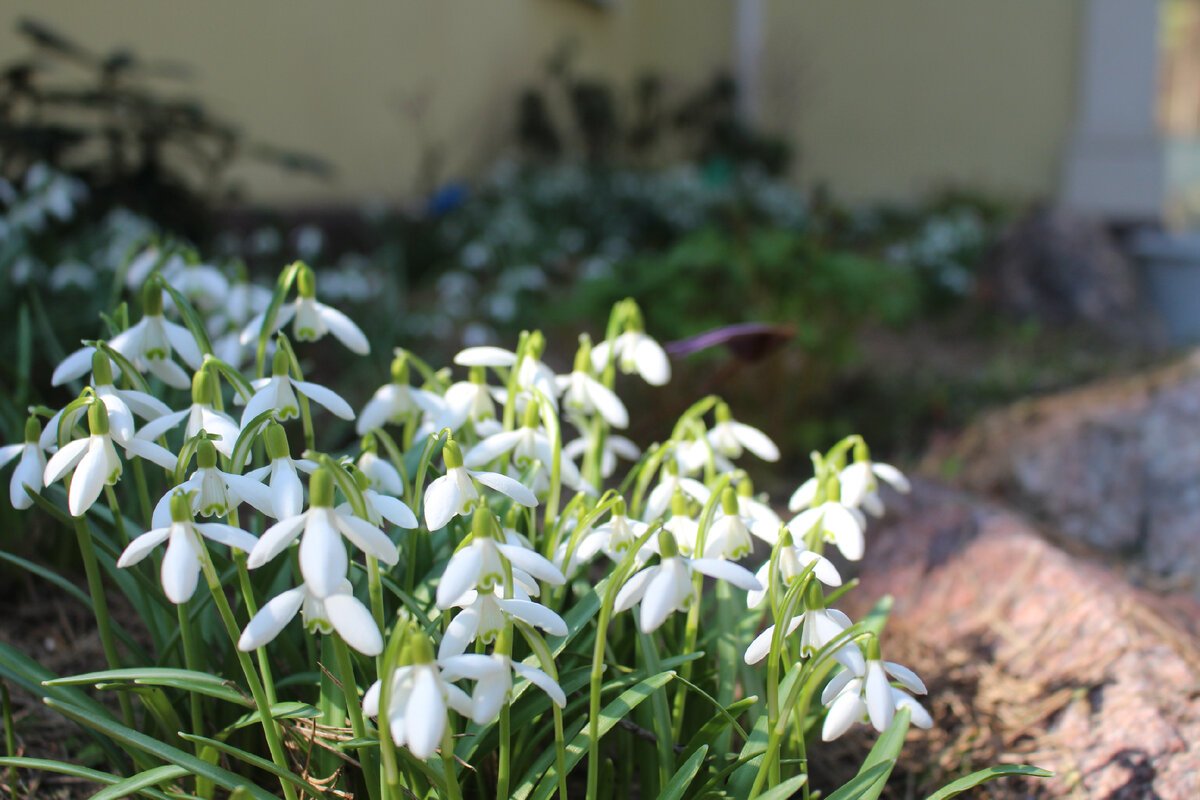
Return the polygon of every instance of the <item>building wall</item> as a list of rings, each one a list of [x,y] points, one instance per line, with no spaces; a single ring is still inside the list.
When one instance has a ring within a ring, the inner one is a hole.
[[[197,76],[181,91],[204,99],[212,111],[238,123],[255,139],[328,157],[338,167],[338,180],[328,185],[260,167],[239,170],[252,200],[299,205],[374,197],[404,198],[419,186],[424,153],[437,152],[440,178],[475,173],[511,143],[518,88],[541,78],[544,58],[570,36],[579,40],[579,72],[608,77],[625,87],[646,68],[662,73],[670,89],[694,88],[734,61],[734,3],[727,0],[614,0],[606,11],[576,0],[356,0],[352,3],[294,0],[285,5],[217,0],[200,3],[166,3],[156,0],[86,3],[63,0],[7,0],[0,9],[0,63],[28,51],[12,32],[16,18],[36,16],[97,51],[126,44],[148,60],[171,59],[193,66]],[[1074,107],[1078,0],[763,0],[766,40],[762,57],[762,121],[766,128],[794,139],[798,151],[797,174],[808,184],[827,183],[837,196],[848,199],[906,198],[947,187],[973,187],[1021,199],[1054,194]],[[413,108],[425,108],[419,124],[414,123]]]
[[[971,187],[1018,199],[1052,197],[1058,186],[1075,108],[1079,0],[912,0],[820,2],[768,1],[764,123],[793,137],[799,149],[798,171],[807,184],[827,183],[838,197],[848,199],[905,198],[954,187]]]
[[[341,4],[320,0],[290,0],[287,4],[213,0],[185,3],[138,0],[89,4],[63,0],[6,0],[0,7],[0,64],[30,51],[14,33],[15,21],[28,14],[100,52],[125,44],[146,60],[173,59],[192,66],[197,74],[182,92],[202,98],[212,112],[239,123],[255,139],[324,156],[338,167],[338,181],[327,185],[260,167],[240,170],[253,200],[294,204],[357,199],[372,195],[398,199],[413,193],[425,151],[439,149],[442,177],[476,172],[511,143],[518,89],[544,77],[543,62],[556,47],[572,37],[578,41],[578,72],[605,76],[626,87],[646,68],[660,72],[669,85],[696,86],[729,62],[731,11],[727,3],[689,0],[617,0],[608,11],[578,0],[358,0]],[[419,127],[404,109],[425,106]],[[158,84],[175,92],[175,83]]]

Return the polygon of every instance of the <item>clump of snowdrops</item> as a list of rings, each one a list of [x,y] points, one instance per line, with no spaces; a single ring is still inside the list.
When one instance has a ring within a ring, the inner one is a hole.
[[[834,607],[848,584],[827,554],[862,558],[868,519],[883,513],[883,484],[905,492],[909,483],[854,435],[811,457],[815,474],[795,490],[782,517],[736,462],[780,457],[768,435],[739,421],[719,398],[705,397],[683,413],[668,440],[642,448],[620,435],[632,416],[615,391],[621,379],[668,384],[671,366],[631,299],[616,304],[601,341],[582,336],[571,372],[558,375],[541,360],[546,343],[538,331],[522,334],[515,348],[469,347],[441,370],[398,347],[383,385],[359,411],[305,367],[304,344],[331,335],[352,354],[367,355],[372,344],[352,320],[317,299],[313,270],[298,262],[283,270],[273,292],[248,288],[214,299],[217,271],[157,252],[140,260],[141,314],[135,322],[124,305],[105,318],[110,331],[61,361],[52,382],[84,387],[63,409],[31,408],[23,442],[0,448],[0,463],[14,461],[9,497],[16,508],[37,507],[75,535],[90,591],[86,595],[45,567],[21,564],[91,605],[109,669],[58,677],[10,646],[0,644],[0,673],[84,728],[103,755],[101,769],[14,755],[10,715],[7,766],[69,773],[106,786],[95,797],[413,798],[782,797],[811,793],[806,777],[822,746],[859,723],[882,733],[857,777],[830,797],[878,796],[910,724],[930,727],[921,678],[884,657],[879,640],[887,606],[856,622]],[[355,421],[356,442],[329,442],[321,434],[330,415]],[[107,599],[123,594],[145,630],[111,618]],[[971,776],[948,788],[948,796],[996,774],[1035,770],[1007,766]]]

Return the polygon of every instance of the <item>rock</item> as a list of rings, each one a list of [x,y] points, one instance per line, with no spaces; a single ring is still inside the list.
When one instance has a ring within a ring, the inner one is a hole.
[[[1050,397],[1026,401],[986,416],[957,438],[933,449],[920,469],[926,474],[951,475],[958,486],[990,495],[1032,514],[1058,538],[1106,553],[1131,565],[1141,581],[1200,589],[1200,549],[1195,545],[1200,528],[1200,350],[1175,364],[1128,379],[1113,380]]]
[[[982,268],[979,283],[981,295],[1011,314],[1056,323],[1086,322],[1122,337],[1136,336],[1140,340],[1155,341],[1162,337],[1161,323],[1148,313],[1142,299],[1134,266],[1102,223],[1058,209],[1041,208],[1031,212],[1008,232]]]
[[[896,601],[883,641],[884,657],[913,667],[931,689],[925,701],[936,719],[933,731],[911,734],[898,769],[911,770],[920,797],[959,774],[995,763],[1030,763],[1054,771],[1053,779],[1009,779],[976,796],[1056,798],[1192,798],[1200,796],[1200,697],[1200,655],[1194,627],[1200,619],[1200,605],[1189,596],[1160,597],[1127,584],[1118,573],[1054,547],[1015,514],[982,505],[948,490],[924,482],[872,533],[861,570],[861,586],[846,599],[860,604],[845,609],[858,619],[874,599],[890,593]]]

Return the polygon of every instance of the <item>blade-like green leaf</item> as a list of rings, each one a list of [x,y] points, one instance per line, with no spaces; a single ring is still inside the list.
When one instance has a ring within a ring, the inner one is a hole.
[[[247,780],[229,771],[206,762],[190,754],[170,746],[123,725],[108,717],[104,717],[74,705],[48,698],[44,701],[48,707],[86,726],[96,730],[127,747],[145,752],[168,763],[183,767],[190,772],[230,791],[238,787],[245,786],[257,800],[275,800],[274,796],[261,788],[248,786]]]
[[[161,284],[164,290],[168,292],[180,313],[185,325],[203,354],[211,354],[213,349],[203,322],[198,313],[189,301],[167,281],[163,280]]]
[[[0,767],[9,767],[21,769],[30,769],[61,774],[94,782],[107,786],[113,785],[125,780],[119,776],[74,764],[45,759],[18,757],[0,757]],[[142,787],[137,793],[159,800],[170,800],[169,796],[160,791]],[[118,797],[126,797],[133,791],[130,790]],[[170,769],[180,769],[175,766]]]
[[[181,733],[180,737],[188,741],[204,744],[245,763],[263,770],[300,788],[306,792],[319,797],[324,796],[322,792],[297,775],[287,770],[282,769],[269,760],[247,752],[221,741],[194,734]]]
[[[319,716],[321,711],[310,704],[293,701],[283,701],[271,705],[270,714],[275,720],[286,719],[306,719]],[[253,724],[260,724],[260,712],[257,709],[243,716],[224,729],[223,734]]]
[[[934,793],[928,796],[927,800],[946,800],[987,781],[1006,776],[1019,776],[1044,778],[1051,777],[1054,773],[1050,771],[1030,765],[996,765],[975,772],[951,782]]]
[[[192,691],[243,706],[249,707],[253,704],[236,689],[232,682],[211,674],[183,669],[143,667],[100,671],[58,678],[45,682],[45,686],[58,686],[96,684],[115,681],[131,681],[136,684],[151,686],[164,686]]]
[[[715,737],[735,722],[737,717],[743,712],[758,702],[758,697],[752,696],[737,701],[726,708],[721,709],[694,734],[685,747],[682,753],[691,753],[699,747],[711,744]],[[746,739],[746,734],[742,731],[741,736]]]
[[[802,774],[786,780],[759,796],[758,800],[789,800],[803,785],[807,779],[807,775]]]
[[[146,770],[128,778],[123,779],[92,795],[91,800],[119,800],[145,789],[170,781],[174,781],[189,774],[188,770],[179,766],[167,765]]]
[[[658,800],[679,800],[689,786],[702,765],[708,750],[708,745],[701,745],[674,774],[659,795]]]
[[[599,735],[603,736],[642,702],[671,681],[675,676],[674,671],[664,671],[644,680],[627,690],[601,709],[599,717]],[[558,787],[553,763],[555,755],[553,750],[547,750],[526,774],[522,783],[512,794],[518,800],[529,797],[533,787],[532,782],[542,775],[541,781],[532,795],[535,800],[547,800]],[[588,750],[589,738],[588,729],[586,725],[566,745],[566,769],[570,770],[579,762]]]
[[[871,768],[859,773],[857,776],[829,795],[827,800],[863,800],[870,796],[869,792],[873,790],[877,783],[881,786],[885,783],[894,765],[895,761],[885,761],[876,764]],[[874,796],[878,795],[877,789]]]

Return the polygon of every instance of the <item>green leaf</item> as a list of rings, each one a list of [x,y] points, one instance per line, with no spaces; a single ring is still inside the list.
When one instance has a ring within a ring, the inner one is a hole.
[[[270,716],[276,720],[285,719],[306,719],[319,716],[320,712],[317,708],[309,704],[295,701],[284,701],[270,705]],[[222,733],[227,733],[246,726],[260,723],[260,712],[257,709],[241,717],[233,723],[225,728]]]
[[[146,770],[128,778],[123,779],[92,795],[91,800],[119,800],[147,788],[153,787],[161,783],[176,780],[189,774],[188,770],[182,767],[170,765],[166,765]]]
[[[675,678],[674,671],[665,671],[650,677],[624,692],[602,709],[599,716],[599,736],[603,736],[642,702]],[[540,774],[544,775],[532,795],[535,800],[547,800],[557,789],[556,773],[552,765],[555,755],[553,750],[547,750],[527,772],[521,784],[513,793],[513,798],[520,800],[531,795],[532,781]],[[568,771],[576,765],[588,750],[589,740],[587,725],[566,744],[565,766]]]
[[[176,289],[168,281],[164,280],[160,282],[163,289],[170,295],[181,315],[184,322],[200,350],[202,354],[213,354],[213,348],[202,320],[192,304]]]
[[[807,775],[801,774],[786,780],[759,796],[758,800],[789,800],[795,792],[799,790],[807,780]]]
[[[878,796],[879,791],[885,783],[894,765],[895,761],[885,761],[876,764],[872,767],[862,772],[827,797],[827,800],[864,800],[869,797]]]
[[[657,800],[679,800],[689,786],[702,765],[708,750],[708,745],[701,745],[692,755],[675,773],[660,793]]]
[[[134,730],[115,721],[74,705],[47,698],[44,702],[52,709],[86,726],[102,733],[125,747],[142,751],[171,764],[183,767],[193,774],[231,791],[236,788],[247,785],[246,779]],[[256,800],[276,800],[275,796],[258,787],[247,787]]]
[[[736,724],[736,717],[759,701],[754,695],[737,701],[725,708],[720,708],[693,736],[686,745],[683,752],[690,753],[700,747],[711,745],[714,739],[732,724]],[[748,738],[745,733],[741,732],[742,739]]]
[[[269,760],[247,752],[221,741],[198,735],[186,733],[180,733],[181,738],[191,742],[203,744],[257,768],[265,771],[302,789],[306,792],[318,796],[324,796],[321,791],[290,771],[281,768]]]
[[[131,681],[136,684],[151,686],[165,686],[195,692],[247,707],[252,705],[251,701],[235,689],[232,682],[212,674],[183,669],[143,667],[100,671],[58,678],[44,682],[45,686],[61,686],[95,684],[113,681]]]
[[[909,708],[901,708],[896,711],[892,724],[888,728],[879,738],[868,754],[860,770],[860,774],[879,763],[896,760],[903,745],[904,739],[909,727],[911,713]]]
[[[0,767],[9,767],[21,769],[30,769],[61,774],[110,786],[125,780],[119,776],[74,764],[45,759],[21,757],[0,757]],[[169,796],[157,790],[142,788],[136,792],[158,800],[170,800]],[[127,797],[134,790],[127,790],[120,797]],[[180,769],[174,766],[169,769]],[[93,797],[100,797],[99,793]]]
[[[1046,778],[1051,777],[1054,773],[1050,771],[1030,765],[996,765],[975,772],[951,782],[933,794],[928,796],[927,800],[946,800],[987,781],[1006,776],[1020,776]]]

